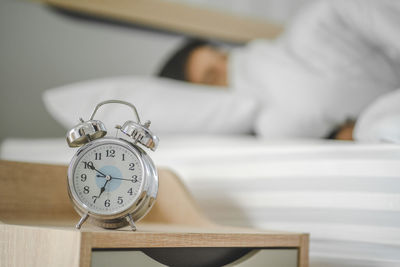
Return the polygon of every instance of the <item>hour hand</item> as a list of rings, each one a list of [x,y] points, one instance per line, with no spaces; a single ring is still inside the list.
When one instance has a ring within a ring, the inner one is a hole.
[[[100,197],[105,190],[105,187],[108,182],[107,180],[106,182],[103,187],[102,187],[98,196],[97,197],[97,198],[101,198]]]
[[[98,197],[98,199],[101,195],[105,190],[106,183],[101,189],[99,194]]]
[[[103,186],[103,188],[102,186],[99,194],[96,199],[99,198],[100,198],[101,194],[105,191],[105,188],[107,184],[111,179],[111,177],[110,176],[106,177],[107,179]]]

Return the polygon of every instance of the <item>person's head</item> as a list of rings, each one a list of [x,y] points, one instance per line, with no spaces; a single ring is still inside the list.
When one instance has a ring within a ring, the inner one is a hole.
[[[158,75],[158,76],[196,83],[202,84],[222,86],[227,86],[227,55],[207,42],[199,39],[195,39],[188,42],[176,51],[164,65]]]

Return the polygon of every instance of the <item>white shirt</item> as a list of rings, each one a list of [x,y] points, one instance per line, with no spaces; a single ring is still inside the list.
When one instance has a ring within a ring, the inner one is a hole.
[[[229,72],[230,84],[237,92],[257,97],[263,106],[255,122],[255,130],[258,135],[271,138],[302,137],[324,137],[337,125],[349,118],[357,118],[362,110],[378,96],[400,87],[400,1],[388,0],[336,0],[332,1],[319,1],[305,9],[292,21],[287,30],[280,38],[274,41],[258,40],[250,43],[245,47],[234,50],[231,54]]]

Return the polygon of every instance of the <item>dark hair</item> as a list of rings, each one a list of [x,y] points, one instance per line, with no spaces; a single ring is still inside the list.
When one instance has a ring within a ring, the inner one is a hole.
[[[188,59],[191,53],[197,48],[208,45],[210,44],[207,41],[199,39],[191,39],[182,46],[174,52],[174,53],[164,65],[161,69],[158,74],[159,77],[164,77],[178,80],[187,81],[188,79],[186,72],[186,67]]]

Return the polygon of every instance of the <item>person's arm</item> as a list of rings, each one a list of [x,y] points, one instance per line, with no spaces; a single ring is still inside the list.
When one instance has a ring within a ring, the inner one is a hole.
[[[354,140],[353,136],[353,132],[355,125],[356,122],[353,120],[347,120],[346,122],[342,124],[337,127],[331,132],[327,138],[328,139],[333,139],[337,140],[350,141]]]
[[[276,98],[269,102],[273,103],[264,108],[257,119],[255,129],[257,134],[269,138],[279,137],[286,138],[296,137],[321,138],[326,137],[336,126],[350,117],[357,118],[360,112],[379,95],[398,87],[400,66],[400,1],[386,0],[333,0],[329,1],[317,1],[299,13],[289,26],[287,31],[276,43],[281,56],[275,62],[276,68],[266,72],[265,68],[259,68],[254,70],[258,77],[267,77],[265,83]],[[272,53],[262,59],[266,62],[271,62],[274,58]],[[255,60],[264,55],[252,49],[255,55],[251,59]]]

